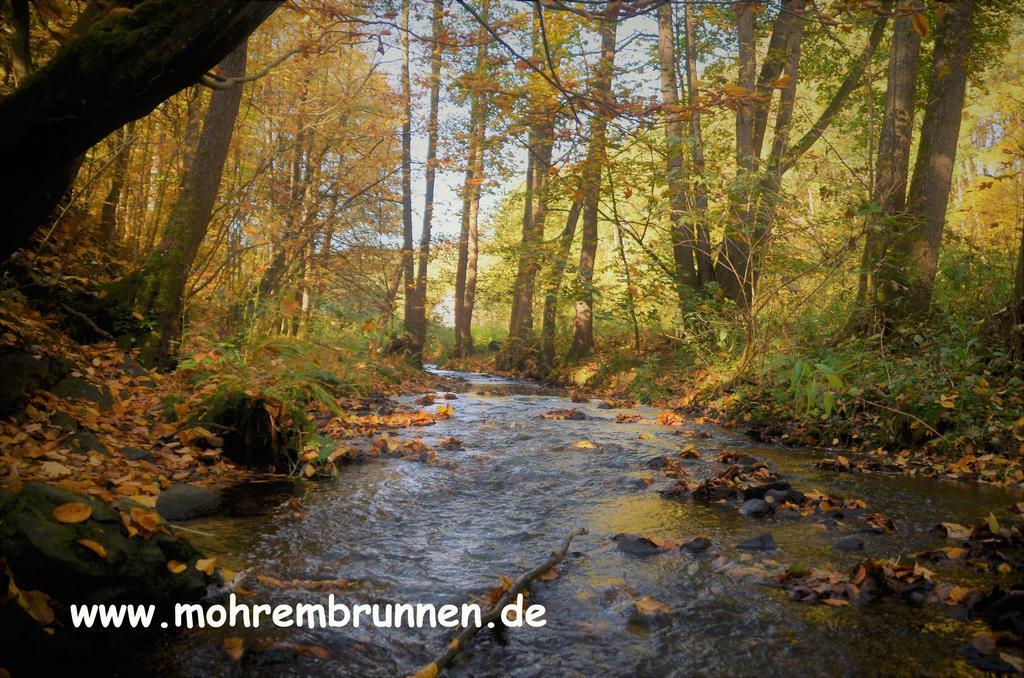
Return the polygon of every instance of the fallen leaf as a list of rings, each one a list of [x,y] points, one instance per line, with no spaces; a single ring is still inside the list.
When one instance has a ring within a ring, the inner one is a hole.
[[[77,542],[94,553],[101,558],[106,558],[107,552],[103,545],[91,539],[79,539]]]
[[[89,518],[92,512],[92,506],[81,502],[69,502],[57,507],[53,510],[53,514],[54,519],[61,523],[70,524],[80,523]]]
[[[215,570],[217,559],[215,558],[210,558],[198,559],[195,565],[195,569],[209,576],[213,575]]]
[[[237,637],[228,637],[223,640],[223,648],[228,657],[233,661],[237,661],[241,659],[244,654],[244,639]]]
[[[179,574],[183,572],[187,569],[187,565],[178,561],[174,560],[169,560],[166,565],[169,572],[173,574]]]
[[[671,614],[671,609],[664,603],[654,599],[649,596],[644,596],[635,600],[634,604],[638,612],[646,616],[654,616],[660,613],[665,614]]]

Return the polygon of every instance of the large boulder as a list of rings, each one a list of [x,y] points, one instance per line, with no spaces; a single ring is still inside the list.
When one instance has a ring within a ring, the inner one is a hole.
[[[217,512],[221,504],[221,497],[217,492],[198,486],[181,483],[175,483],[160,494],[157,500],[156,507],[158,513],[166,520],[186,520],[213,514]]]
[[[193,567],[201,554],[186,541],[159,531],[148,537],[129,537],[118,511],[95,499],[42,484],[29,484],[16,494],[6,495],[0,503],[0,551],[21,590],[40,590],[65,603],[153,602],[190,601],[200,599],[206,591],[207,577]],[[57,507],[72,502],[88,504],[92,514],[83,522],[68,524],[56,521],[54,511]],[[89,540],[103,546],[104,557],[82,544],[80,540]],[[171,572],[167,562],[174,560],[187,566],[178,573]]]

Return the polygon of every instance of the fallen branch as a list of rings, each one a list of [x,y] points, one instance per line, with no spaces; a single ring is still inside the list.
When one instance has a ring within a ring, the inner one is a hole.
[[[547,560],[519,577],[498,600],[491,609],[481,616],[480,626],[471,625],[463,629],[448,645],[444,653],[437,658],[414,673],[410,678],[432,678],[451,663],[465,645],[475,636],[479,629],[491,623],[499,622],[502,610],[511,602],[537,578],[550,570],[562,561],[566,555],[573,539],[587,533],[586,528],[576,528],[565,537],[558,552],[553,550]]]
[[[98,335],[109,340],[115,340],[116,338],[108,332],[99,327],[93,320],[83,313],[76,310],[62,303],[60,303],[61,308],[67,313],[77,318],[83,322]]]

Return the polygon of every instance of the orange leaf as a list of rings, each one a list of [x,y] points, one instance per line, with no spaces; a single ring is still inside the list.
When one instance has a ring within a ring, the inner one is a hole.
[[[244,642],[242,638],[236,637],[229,637],[224,639],[223,644],[225,652],[232,661],[237,661],[241,659],[244,653]]]
[[[927,37],[929,30],[929,23],[926,17],[920,12],[915,12],[912,17],[913,28],[922,38]]]
[[[104,546],[94,540],[86,539],[79,539],[78,543],[95,553],[95,554],[101,558],[106,558],[107,552]]]
[[[183,572],[187,569],[187,565],[178,561],[174,560],[168,560],[167,563],[167,570],[173,574],[178,574]]]
[[[92,510],[90,505],[80,502],[69,502],[55,508],[52,515],[59,523],[72,524],[81,523],[90,517]]]

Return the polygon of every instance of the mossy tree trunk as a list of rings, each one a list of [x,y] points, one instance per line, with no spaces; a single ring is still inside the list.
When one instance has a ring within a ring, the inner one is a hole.
[[[206,234],[218,192],[242,95],[242,86],[236,85],[213,92],[196,151],[179,195],[163,228],[159,245],[144,267],[135,299],[135,308],[152,323],[152,330],[141,342],[143,363],[167,367],[176,352],[172,347],[172,339],[180,333],[185,287],[195,258]],[[239,77],[244,75],[247,49],[244,41],[219,64],[224,77]]]
[[[74,174],[75,162],[86,150],[123,125],[152,111],[159,103],[196,80],[218,62],[275,10],[279,1],[208,0],[204,2],[183,2],[179,0],[144,0],[129,11],[118,12],[90,25],[0,103],[0,157],[18,159],[18,170],[0,183],[0,204],[5,205],[5,236],[0,247],[0,260],[4,260],[14,251],[25,246],[65,193]]]

